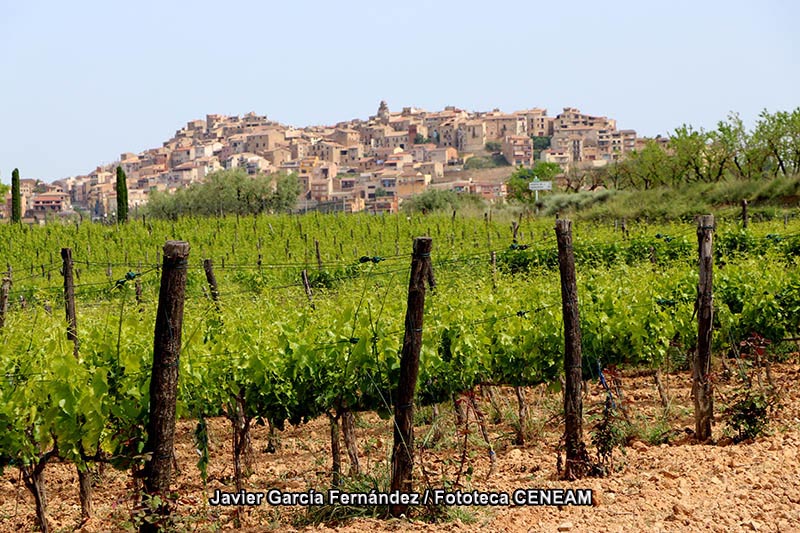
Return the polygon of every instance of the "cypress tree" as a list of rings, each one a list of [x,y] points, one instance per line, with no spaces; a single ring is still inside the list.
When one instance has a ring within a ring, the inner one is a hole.
[[[117,204],[117,220],[120,224],[126,222],[128,217],[128,196],[126,176],[121,166],[117,166],[116,171],[116,182]]]
[[[19,171],[16,167],[12,173],[12,207],[11,222],[16,223],[21,222],[22,215],[21,210],[20,180]]]

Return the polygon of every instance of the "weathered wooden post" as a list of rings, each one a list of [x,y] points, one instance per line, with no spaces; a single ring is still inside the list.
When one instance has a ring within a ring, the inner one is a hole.
[[[564,364],[565,379],[564,396],[565,431],[564,437],[566,456],[564,479],[573,479],[582,477],[585,471],[587,455],[583,441],[582,424],[582,398],[581,394],[582,376],[582,352],[576,277],[571,226],[571,220],[558,219],[555,227],[561,283],[562,309],[565,341]]]
[[[697,232],[699,252],[699,276],[697,309],[698,329],[697,352],[693,367],[693,382],[692,393],[695,410],[695,435],[698,441],[703,442],[708,441],[711,437],[711,425],[713,417],[713,386],[710,380],[711,364],[711,352],[713,317],[713,241],[714,219],[713,215],[705,215],[699,219]]]
[[[742,227],[747,230],[749,221],[747,207],[748,209],[748,202],[745,198],[741,201],[742,213],[741,215],[742,219]]]
[[[203,266],[207,282],[209,286],[210,292],[211,297],[213,302],[217,303],[219,299],[219,294],[217,282],[213,268],[213,263],[212,259],[208,258],[203,260]]]
[[[313,295],[308,276],[306,268],[301,271],[301,277],[305,292],[312,310],[314,310],[315,306],[313,302]]]
[[[413,448],[414,444],[413,427],[413,403],[419,368],[419,359],[422,342],[423,314],[425,295],[425,283],[433,280],[430,254],[433,240],[429,237],[414,238],[405,323],[405,330],[401,357],[399,381],[394,398],[394,437],[392,460],[391,490],[409,493],[413,491]],[[390,513],[396,517],[407,512],[408,505],[397,504],[391,506]]]
[[[184,303],[188,258],[190,247],[186,241],[167,241],[163,249],[162,273],[154,336],[154,350],[150,389],[150,406],[147,430],[148,438],[144,452],[150,456],[144,467],[144,490],[148,495],[166,498],[169,493],[172,470],[176,413],[176,403]],[[141,533],[159,531],[158,520],[146,520],[140,528]],[[164,516],[170,513],[169,504],[163,503],[153,512]]]
[[[137,277],[134,282],[135,294],[136,303],[139,309],[139,312],[144,312],[144,309],[142,305],[143,298],[141,281],[139,277]]]
[[[68,326],[67,329],[67,339],[73,342],[74,346],[73,352],[75,357],[78,358],[79,348],[79,340],[77,334],[77,323],[75,306],[74,291],[73,269],[72,250],[69,248],[62,248],[61,251],[63,276],[64,280],[64,292],[66,316]]]
[[[2,282],[0,285],[0,328],[4,327],[5,319],[7,313],[8,307],[8,300],[10,289],[12,284],[10,275],[8,275],[3,277]]]
[[[77,320],[74,289],[72,252],[71,248],[62,248],[61,252],[64,283],[64,294],[67,325],[67,339],[73,342],[73,354],[75,358],[79,358],[79,348],[80,344],[77,332]],[[87,465],[83,467],[76,465],[79,483],[79,496],[81,503],[81,514],[83,520],[89,519],[93,514],[92,483],[91,476]]]
[[[492,278],[492,285],[494,291],[497,287],[497,271],[496,252],[492,250],[491,255]]]

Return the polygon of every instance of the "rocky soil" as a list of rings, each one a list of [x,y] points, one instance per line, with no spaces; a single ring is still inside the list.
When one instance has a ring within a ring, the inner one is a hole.
[[[686,371],[663,377],[671,402],[666,420],[651,376],[623,376],[622,383],[630,426],[625,431],[627,445],[615,451],[613,472],[607,477],[561,482],[556,474],[556,449],[562,429],[559,424],[560,394],[537,388],[527,390],[529,438],[525,446],[513,445],[516,402],[513,391],[502,390],[496,396],[504,421],[486,424],[497,456],[497,470],[489,477],[489,453],[473,418],[470,422],[466,458],[462,463],[463,432],[453,428],[452,409],[442,406],[442,439],[432,444],[430,426],[422,425],[417,430],[417,445],[428,439],[429,446],[418,453],[426,473],[415,472],[417,487],[424,488],[425,476],[431,487],[452,486],[460,468],[462,490],[498,491],[509,493],[521,488],[592,488],[595,500],[592,506],[537,507],[517,506],[439,508],[437,522],[430,522],[431,514],[412,513],[410,519],[347,518],[317,523],[327,508],[277,507],[266,504],[249,508],[242,516],[242,531],[510,531],[639,532],[736,531],[800,532],[800,371],[794,363],[772,367],[781,407],[772,414],[767,435],[735,445],[726,435],[725,421],[719,416],[714,429],[715,444],[694,444],[688,429],[693,427],[690,377]],[[210,507],[208,500],[216,490],[233,491],[230,429],[225,419],[215,419],[210,422],[211,454],[208,483],[204,487],[195,465],[198,457],[193,444],[194,422],[179,422],[177,460],[180,470],[173,485],[178,493],[176,531],[213,531],[234,529],[235,507]],[[325,490],[331,485],[328,420],[320,419],[299,427],[289,427],[279,435],[280,446],[276,454],[266,453],[267,429],[261,426],[254,428],[255,473],[246,480],[247,490],[263,492],[274,487],[286,491]],[[76,474],[73,466],[55,462],[46,469],[50,522],[54,531],[132,531],[133,487],[130,473],[107,469],[95,491],[95,517],[81,525]],[[356,428],[365,478],[347,481],[344,490],[387,486],[391,441],[390,424],[371,413],[359,415]],[[0,531],[35,531],[33,500],[14,469],[8,469],[0,479]],[[584,399],[586,443],[593,454],[590,434],[602,409],[604,394],[600,386],[592,382]],[[715,413],[731,402],[737,380],[718,381]],[[491,417],[489,401],[481,397],[481,410]],[[420,420],[430,416],[430,409],[420,409]],[[343,449],[343,470],[349,466]]]

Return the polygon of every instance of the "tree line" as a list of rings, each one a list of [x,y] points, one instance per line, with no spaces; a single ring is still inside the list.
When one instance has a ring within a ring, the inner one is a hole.
[[[718,122],[716,129],[712,130],[697,129],[685,124],[675,130],[672,136],[664,143],[656,139],[650,140],[642,149],[632,152],[624,159],[605,168],[600,176],[595,177],[594,182],[601,182],[618,189],[649,189],[661,186],[678,186],[688,183],[713,183],[732,178],[743,180],[766,179],[781,176],[793,176],[800,173],[800,106],[792,111],[762,112],[752,130],[748,130],[738,114],[732,113],[724,120]]]
[[[196,183],[172,193],[152,191],[145,210],[150,217],[173,219],[185,215],[213,216],[227,214],[236,214],[240,215],[283,212],[293,209],[300,193],[300,184],[295,174],[249,175],[242,169],[220,170],[208,175],[204,182]]]
[[[762,112],[753,128],[748,130],[738,113],[732,113],[711,131],[685,124],[677,128],[670,137],[650,139],[639,149],[632,151],[620,160],[602,167],[585,167],[573,165],[565,172],[556,164],[539,162],[531,169],[521,167],[515,170],[506,182],[510,199],[531,203],[533,196],[526,186],[535,176],[544,181],[560,176],[566,191],[593,190],[602,187],[619,190],[646,190],[662,187],[675,188],[694,183],[716,183],[731,179],[744,181],[797,176],[800,172],[800,106],[792,111]]]

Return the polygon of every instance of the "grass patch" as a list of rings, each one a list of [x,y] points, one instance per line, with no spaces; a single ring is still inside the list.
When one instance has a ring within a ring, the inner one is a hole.
[[[586,220],[605,221],[624,218],[654,222],[677,221],[692,221],[698,213],[712,213],[718,218],[734,220],[741,216],[741,201],[746,199],[749,203],[749,218],[754,221],[778,219],[793,214],[786,210],[794,208],[800,203],[800,176],[747,181],[731,179],[713,183],[694,183],[675,188],[665,186],[646,190],[613,190],[580,191],[576,193],[557,193],[546,195],[540,202],[540,206],[548,216],[557,212],[562,215],[569,214]]]
[[[356,518],[386,518],[388,514],[388,507],[381,505],[353,505],[333,504],[329,503],[326,493],[326,503],[319,506],[308,506],[304,512],[296,514],[293,520],[293,526],[302,527],[321,524],[334,525]],[[380,469],[375,475],[366,475],[353,478],[342,476],[342,484],[338,489],[345,493],[368,493],[373,490],[377,492],[389,492],[390,483],[388,467]]]

